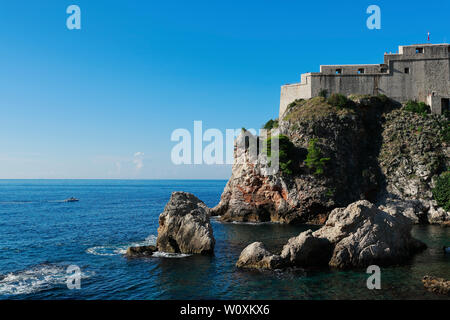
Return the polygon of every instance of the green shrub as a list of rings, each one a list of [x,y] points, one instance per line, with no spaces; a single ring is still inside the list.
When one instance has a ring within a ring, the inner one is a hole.
[[[318,96],[321,97],[325,98],[326,100],[328,93],[329,92],[325,89],[321,89],[319,92]]]
[[[327,197],[329,198],[333,198],[335,194],[336,190],[335,188],[328,188],[326,194]]]
[[[337,93],[333,93],[327,100],[328,104],[338,108],[338,109],[342,109],[347,107],[349,106],[349,102],[348,98],[344,95]]]
[[[269,137],[266,141],[265,146],[263,151],[268,155],[269,161],[272,155],[271,145],[273,139],[278,139],[279,147],[279,163],[280,169],[283,173],[288,174],[292,174],[292,160],[295,148],[295,147],[288,137],[284,135],[277,135],[279,136]],[[269,164],[270,166],[270,161]]]
[[[286,110],[288,110],[298,105],[305,100],[303,99],[296,99],[296,100],[292,102],[289,104],[288,105]]]
[[[308,151],[307,156],[305,162],[308,168],[313,169],[316,171],[313,173],[319,175],[324,173],[324,169],[325,165],[330,159],[331,158],[324,158],[323,159],[321,150],[316,146],[317,139],[310,139],[309,143],[307,151]]]
[[[424,102],[420,102],[409,100],[405,105],[405,110],[411,112],[417,113],[423,115],[425,115],[430,112],[430,109],[428,105],[427,106]]]
[[[380,94],[377,96],[381,103],[382,102],[384,104],[386,104],[389,100],[389,99],[386,95],[382,94]]]
[[[450,171],[446,171],[437,178],[435,187],[432,191],[433,195],[433,197],[437,202],[437,204],[445,210],[450,212]]]
[[[274,120],[270,119],[270,120],[266,122],[266,123],[263,127],[263,129],[269,130],[274,128],[278,128],[279,124],[277,119]]]
[[[445,126],[444,127],[441,131],[441,133],[443,141],[447,143],[448,144],[450,144],[450,121],[447,121]]]

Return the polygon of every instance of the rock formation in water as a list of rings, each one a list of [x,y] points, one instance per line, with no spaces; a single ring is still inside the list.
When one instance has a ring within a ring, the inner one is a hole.
[[[214,250],[215,241],[212,228],[210,222],[209,210],[205,204],[192,194],[184,192],[173,192],[169,201],[160,215],[159,220],[158,235],[156,245],[159,252],[194,254],[212,254]]]
[[[128,258],[135,258],[152,256],[155,251],[156,253],[157,249],[155,246],[150,245],[148,246],[139,246],[129,247],[126,252],[125,256]]]
[[[297,267],[322,266],[328,266],[341,269],[350,268],[366,267],[373,264],[384,265],[402,263],[416,253],[426,248],[425,244],[411,237],[411,220],[400,214],[390,214],[381,210],[366,200],[360,200],[344,208],[337,208],[332,211],[324,226],[315,232],[310,230],[303,232],[298,236],[291,238],[283,248],[280,255],[274,255],[264,249],[262,243],[253,243],[244,249],[236,265],[241,267],[271,269],[290,266]],[[277,261],[271,264],[267,261]]]
[[[242,268],[268,269],[277,269],[283,266],[282,260],[279,255],[273,255],[267,250],[262,242],[254,242],[248,246],[242,251],[236,266]]]
[[[426,289],[431,292],[444,295],[450,295],[450,281],[442,278],[438,278],[430,276],[424,276],[423,280],[422,281]]]
[[[438,175],[450,167],[450,148],[448,140],[448,121],[444,116],[419,114],[408,111],[384,96],[365,97],[350,97],[344,105],[335,104],[321,97],[298,101],[291,104],[279,122],[279,127],[271,129],[271,137],[285,136],[288,142],[285,146],[288,160],[284,159],[282,170],[275,174],[267,174],[267,167],[270,160],[263,152],[262,142],[267,141],[265,136],[257,137],[244,130],[237,139],[235,146],[235,160],[230,178],[222,194],[220,203],[212,210],[212,214],[221,216],[221,221],[269,221],[287,223],[323,223],[333,208],[344,207],[357,200],[367,200],[384,206],[383,210],[393,213],[402,212],[415,223],[442,223],[450,220],[450,213],[438,207],[432,196],[431,190]],[[252,144],[257,146],[256,156],[251,148]]]

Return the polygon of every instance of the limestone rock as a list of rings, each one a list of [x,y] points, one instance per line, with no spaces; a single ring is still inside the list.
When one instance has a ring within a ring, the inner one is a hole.
[[[444,138],[442,129],[448,126],[446,117],[437,115],[424,116],[401,109],[397,109],[385,115],[385,120],[382,125],[382,131],[383,143],[378,158],[380,167],[386,180],[386,191],[393,196],[403,200],[412,199],[427,201],[432,200],[433,179],[446,167],[450,167],[450,149],[447,143],[443,142]]]
[[[301,233],[299,236],[291,238],[283,248],[281,254],[281,258],[287,260],[292,265],[305,267],[308,266],[314,266],[327,265],[332,253],[332,244],[325,238],[313,237],[313,231],[309,230]]]
[[[445,211],[443,208],[438,207],[436,201],[433,200],[428,202],[429,206],[428,215],[428,222],[431,224],[443,224],[450,221],[450,212]]]
[[[412,200],[386,199],[383,205],[379,206],[379,210],[385,211],[393,215],[402,214],[406,217],[410,219],[413,224],[424,223],[428,221],[427,212],[428,208],[423,201],[417,200],[416,199]]]
[[[382,265],[387,265],[395,263],[403,263],[415,253],[426,248],[426,245],[411,236],[411,220],[401,214],[396,213],[390,214],[379,209],[373,204],[365,200],[360,200],[344,208],[337,208],[332,211],[325,225],[314,233],[310,230],[303,232],[298,236],[291,238],[283,248],[280,256],[274,255],[267,251],[261,243],[255,243],[246,248],[241,255],[238,264],[253,268],[272,268],[272,260],[276,258],[278,266],[291,267],[307,267],[328,265],[340,269],[365,267],[373,264]]]
[[[265,135],[253,136],[244,130],[236,140],[232,174],[222,194],[221,201],[212,211],[214,215],[220,215],[223,221],[251,221],[255,222],[270,221],[285,223],[314,223],[323,224],[332,209],[346,206],[355,201],[363,199],[375,202],[385,193],[393,200],[390,204],[382,203],[386,211],[402,213],[416,223],[440,223],[449,219],[449,214],[426,204],[432,197],[433,180],[443,169],[450,166],[450,148],[443,135],[443,128],[448,125],[444,116],[430,115],[426,117],[406,110],[388,99],[374,97],[352,97],[353,103],[351,107],[339,110],[328,104],[325,99],[318,97],[293,103],[279,119],[279,127],[271,131],[272,136],[280,134],[286,135],[295,147],[295,156],[291,157],[292,163],[292,174],[267,174],[267,158],[263,154],[251,152],[251,146],[266,140]],[[315,139],[323,157],[330,157],[323,174],[315,174],[304,163],[310,139]]]
[[[364,267],[373,264],[383,265],[402,262],[417,252],[425,248],[425,244],[411,237],[411,220],[400,214],[390,214],[379,209],[371,203],[365,200],[361,200],[351,204],[346,208],[339,208],[332,211],[324,227],[313,233],[314,236],[326,238],[335,245],[332,256],[329,262],[330,266],[339,268],[360,267]]]
[[[129,247],[126,252],[126,257],[131,258],[141,257],[145,257],[153,255],[153,253],[157,251],[157,248],[154,246],[150,245],[148,246],[143,246]]]
[[[434,293],[446,295],[450,295],[450,281],[442,278],[438,278],[431,276],[426,275],[422,280],[423,283],[425,288],[429,291]]]
[[[263,243],[259,242],[254,242],[246,247],[241,253],[239,258],[236,264],[237,267],[242,268],[265,269],[276,269],[282,267],[283,262],[280,256],[271,254],[265,247]]]
[[[181,253],[192,254],[196,253],[205,254],[212,254],[214,249],[215,241],[212,228],[210,222],[210,216],[205,204],[192,194],[184,192],[173,192],[169,201],[165,207],[159,218],[159,222],[157,242],[158,251],[173,253]]]

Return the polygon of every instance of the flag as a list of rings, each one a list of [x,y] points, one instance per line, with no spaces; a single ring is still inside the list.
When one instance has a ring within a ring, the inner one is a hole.
[[[428,39],[426,40],[430,41],[430,32],[428,32],[427,35],[428,35]]]

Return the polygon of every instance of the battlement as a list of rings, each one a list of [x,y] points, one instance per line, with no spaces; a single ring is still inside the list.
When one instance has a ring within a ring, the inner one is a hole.
[[[288,104],[297,99],[308,99],[318,95],[322,90],[326,90],[328,94],[337,93],[348,95],[353,94],[364,95],[368,94],[373,95],[383,94],[400,102],[411,100],[422,101],[429,104],[433,113],[441,113],[448,109],[448,103],[450,95],[450,44],[414,44],[416,45],[399,46],[398,53],[384,53],[384,63],[380,64],[346,65],[320,65],[320,72],[301,74],[301,82],[287,85],[281,87],[280,108],[280,118],[284,112]]]

